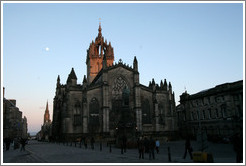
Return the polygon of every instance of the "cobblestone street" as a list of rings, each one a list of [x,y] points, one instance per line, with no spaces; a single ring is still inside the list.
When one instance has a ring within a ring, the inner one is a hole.
[[[184,141],[178,141],[166,143],[162,143],[160,149],[160,153],[155,155],[155,160],[149,160],[147,153],[144,159],[139,159],[137,149],[127,149],[126,153],[122,154],[121,153],[120,149],[116,148],[113,145],[110,153],[110,148],[103,144],[102,151],[100,151],[100,147],[98,143],[95,144],[95,148],[93,151],[88,145],[88,149],[85,149],[83,145],[81,148],[79,144],[71,144],[64,144],[52,143],[33,141],[29,141],[25,152],[21,152],[20,149],[13,150],[12,148],[8,151],[4,151],[3,156],[3,163],[170,163],[168,159],[168,153],[167,148],[170,147],[171,155],[171,163],[193,163],[188,154],[185,159],[183,159],[184,147]],[[233,148],[231,144],[217,144],[209,143],[208,152],[212,152],[215,163],[235,163],[235,154]],[[192,145],[195,151],[197,148],[197,143],[192,141]]]

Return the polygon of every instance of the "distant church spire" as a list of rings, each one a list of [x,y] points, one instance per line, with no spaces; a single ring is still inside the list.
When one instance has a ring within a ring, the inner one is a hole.
[[[50,121],[50,116],[48,106],[48,102],[47,100],[46,108],[44,116],[44,124],[49,123],[50,123],[51,119]]]

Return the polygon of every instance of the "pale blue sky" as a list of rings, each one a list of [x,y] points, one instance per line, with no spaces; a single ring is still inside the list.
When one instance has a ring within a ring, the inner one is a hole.
[[[27,118],[30,132],[39,131],[43,120],[46,102],[48,99],[51,118],[53,111],[53,100],[55,93],[57,75],[60,75],[61,83],[64,85],[73,66],[78,78],[78,83],[82,82],[83,77],[86,73],[86,52],[91,42],[98,35],[99,18],[102,18],[102,34],[107,41],[111,41],[115,55],[115,61],[122,59],[124,63],[132,65],[135,55],[138,59],[141,84],[146,85],[155,77],[156,84],[165,79],[171,82],[175,93],[176,105],[179,104],[179,96],[187,89],[188,93],[193,94],[205,89],[211,88],[222,83],[238,81],[243,79],[243,3],[237,3],[195,3],[170,4],[164,3],[111,4],[60,3],[31,3],[4,3],[3,8],[3,82],[6,98],[13,98],[17,100],[17,105]]]

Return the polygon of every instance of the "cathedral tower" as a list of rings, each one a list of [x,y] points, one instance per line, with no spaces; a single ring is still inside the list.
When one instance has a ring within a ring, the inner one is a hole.
[[[103,66],[103,57],[106,56],[107,64],[107,66],[112,66],[114,60],[114,56],[113,47],[112,48],[110,41],[108,45],[107,42],[107,40],[104,41],[104,37],[102,35],[101,30],[102,32],[101,24],[99,24],[98,35],[95,40],[95,43],[93,40],[92,43],[90,45],[88,50],[87,51],[87,58],[86,62],[87,66],[87,78],[88,84],[90,84],[102,68]]]

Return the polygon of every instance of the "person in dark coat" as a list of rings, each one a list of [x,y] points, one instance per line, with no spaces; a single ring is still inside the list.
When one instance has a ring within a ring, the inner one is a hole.
[[[192,149],[190,141],[190,140],[187,136],[185,144],[185,152],[183,158],[184,160],[186,158],[187,152],[187,150],[190,156],[190,159],[193,159],[192,154]]]
[[[8,151],[10,146],[11,140],[8,136],[6,139],[5,137],[6,150],[7,151]]]
[[[144,141],[141,136],[138,141],[138,145],[139,155],[139,159],[142,159],[140,158],[144,159]]]
[[[90,141],[91,143],[91,148],[94,149],[94,145],[95,141],[93,136]]]
[[[155,150],[155,141],[151,138],[153,137],[150,137],[149,144],[149,158],[151,161],[151,158],[155,159],[155,152],[154,154]]]
[[[27,140],[23,138],[22,137],[20,141],[21,147],[20,151],[23,151],[21,150],[25,151],[25,146],[27,142],[26,143]]]
[[[86,150],[87,148],[87,138],[85,136],[84,140],[84,144]]]
[[[124,153],[126,153],[126,149],[127,141],[127,137],[124,135],[122,139],[123,145]]]
[[[149,141],[147,137],[145,137],[144,140],[145,153],[149,153]]]

